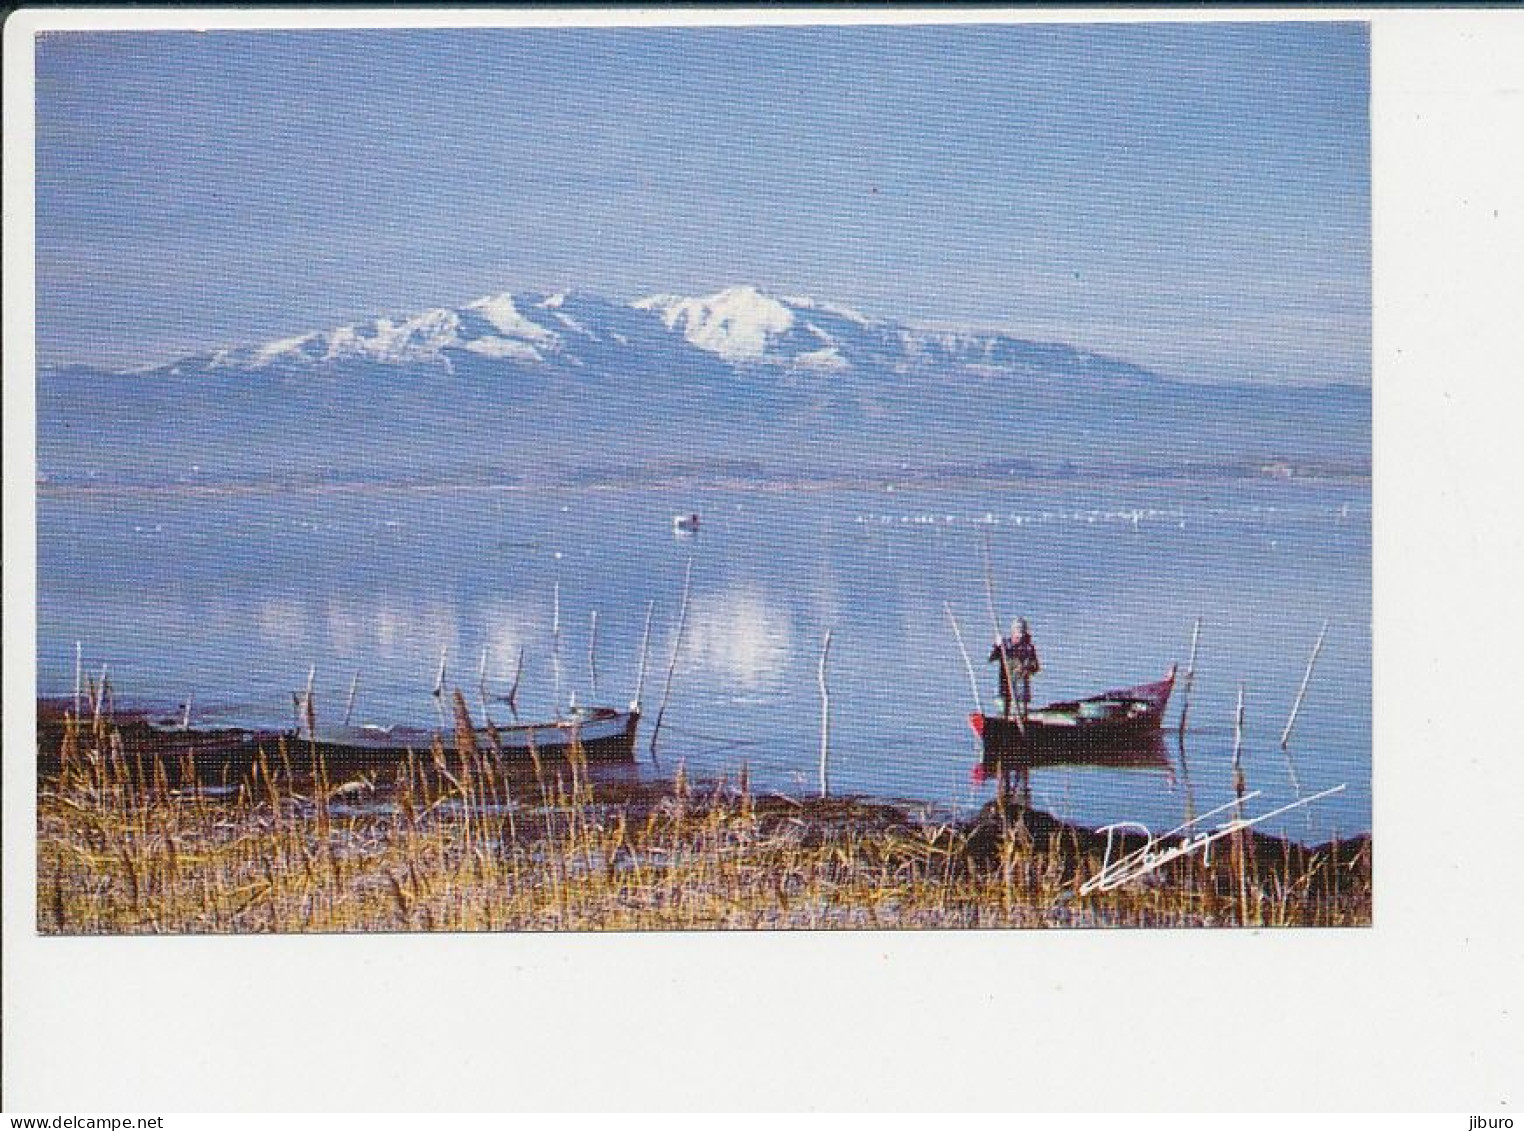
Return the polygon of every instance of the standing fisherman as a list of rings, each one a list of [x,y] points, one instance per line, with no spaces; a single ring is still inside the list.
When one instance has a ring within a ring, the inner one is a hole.
[[[1020,717],[1025,718],[1030,704],[1030,691],[1031,677],[1041,671],[1040,662],[1025,618],[1018,618],[1012,623],[1010,636],[1002,639],[998,638],[988,660],[998,663],[999,695],[1004,712],[1009,714],[1013,707],[1018,711]]]

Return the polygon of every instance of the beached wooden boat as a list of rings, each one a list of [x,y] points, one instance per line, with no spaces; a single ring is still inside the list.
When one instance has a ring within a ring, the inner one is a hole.
[[[562,718],[546,722],[505,725],[474,730],[473,739],[480,754],[528,762],[537,756],[546,760],[566,758],[576,754],[592,762],[633,762],[634,744],[641,713],[635,709],[621,711],[611,708],[577,708]],[[404,757],[409,750],[424,755],[432,749],[437,736],[446,752],[454,752],[457,742],[455,731],[407,727],[382,727],[370,725],[322,727],[309,734],[305,728],[290,737],[289,742],[303,752],[314,752],[330,762],[373,762]]]
[[[1014,770],[1041,766],[1098,762],[1108,754],[1122,755],[1156,740],[1174,684],[1176,669],[1172,665],[1166,677],[1160,681],[1109,691],[1085,699],[1057,702],[1029,710],[1022,720],[978,713],[970,715],[970,724],[982,741],[985,770]]]
[[[172,783],[180,780],[189,767],[207,780],[235,779],[249,772],[262,756],[273,764],[288,764],[301,773],[310,773],[320,762],[336,773],[386,768],[404,763],[410,751],[426,761],[437,737],[447,754],[455,754],[455,730],[410,727],[340,726],[278,731],[231,727],[180,727],[134,714],[111,721],[112,744],[132,778],[152,782],[161,768]],[[589,762],[633,762],[635,737],[640,717],[639,709],[577,708],[559,720],[476,729],[473,736],[479,753],[486,758],[530,764],[536,754],[544,761],[566,760],[576,751]],[[43,774],[59,771],[64,743],[64,707],[39,702],[38,767]]]

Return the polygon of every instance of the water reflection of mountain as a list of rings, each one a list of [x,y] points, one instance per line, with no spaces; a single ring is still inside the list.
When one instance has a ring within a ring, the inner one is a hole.
[[[780,676],[788,661],[793,632],[792,619],[783,605],[772,602],[760,586],[742,585],[694,597],[690,617],[690,635],[685,652],[691,666],[731,680],[748,690],[755,690]]]

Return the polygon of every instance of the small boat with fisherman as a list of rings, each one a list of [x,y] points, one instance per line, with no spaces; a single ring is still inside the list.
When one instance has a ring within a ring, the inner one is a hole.
[[[1105,691],[1088,697],[1055,702],[1039,707],[1031,707],[1031,680],[1042,668],[1025,618],[1014,620],[1009,637],[997,637],[988,662],[998,663],[997,714],[987,713],[981,705],[968,719],[982,746],[982,762],[975,774],[981,781],[994,775],[1005,792],[1015,780],[1028,787],[1030,770],[1043,766],[1080,765],[1169,765],[1161,753],[1160,730],[1177,674],[1173,664],[1162,680]]]
[[[1094,760],[1108,753],[1125,753],[1158,735],[1175,681],[1176,670],[1173,664],[1163,680],[1104,692],[1082,699],[1062,701],[1035,708],[1019,708],[1000,715],[973,712],[968,720],[982,742],[985,770],[1021,769]]]

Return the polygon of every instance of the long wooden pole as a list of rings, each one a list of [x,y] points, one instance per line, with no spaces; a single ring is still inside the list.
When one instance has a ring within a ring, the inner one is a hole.
[[[995,604],[992,560],[989,534],[986,530],[983,543],[984,549],[985,581],[987,604],[995,637],[997,650],[1007,691],[1003,712],[1006,719],[1013,718],[1012,708],[1016,693],[1007,651],[1004,645],[1004,638]],[[1020,736],[1025,740],[1025,727],[1020,711],[1014,714]]]
[[[969,680],[972,695],[976,712],[983,714],[983,706],[978,689],[977,678],[958,623],[949,603],[944,602],[944,609],[952,627]]]
[[[346,707],[343,722],[344,727],[348,727],[351,721],[353,708],[355,703],[360,673],[358,669],[353,675],[346,702]]]
[[[830,698],[827,680],[827,663],[834,630],[828,629],[825,634],[818,669],[818,680],[821,699],[821,733],[819,771],[820,797],[825,798],[829,796],[829,741],[830,719]]]
[[[675,670],[678,662],[688,607],[693,560],[690,555],[686,568],[678,622],[668,669],[666,675],[662,699],[653,728],[649,749],[654,761],[656,757],[657,741],[671,692]]]

